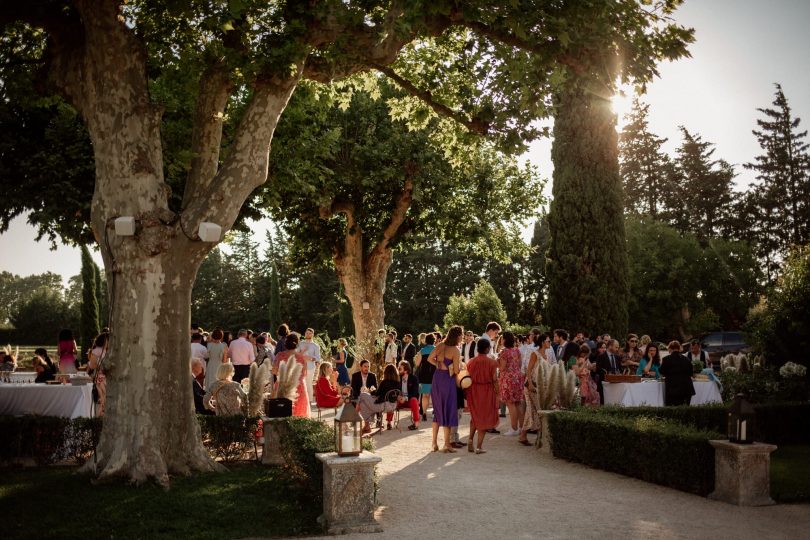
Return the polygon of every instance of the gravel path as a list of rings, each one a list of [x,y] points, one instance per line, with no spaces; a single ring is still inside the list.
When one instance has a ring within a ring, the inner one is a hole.
[[[444,538],[480,539],[555,538],[679,539],[686,538],[738,539],[742,538],[763,539],[808,538],[810,527],[810,504],[747,508],[738,507],[547,456],[534,448],[519,445],[514,437],[488,434],[484,444],[487,454],[475,455],[463,449],[454,454],[430,453],[430,428],[412,432],[404,428],[411,422],[403,412],[402,431],[385,431],[375,436],[377,452],[382,458],[377,517],[384,530],[383,534],[348,535],[341,538],[372,540],[383,537],[405,540]],[[460,432],[464,442],[468,433],[469,415],[464,415]],[[505,431],[508,423],[502,419],[500,430]]]

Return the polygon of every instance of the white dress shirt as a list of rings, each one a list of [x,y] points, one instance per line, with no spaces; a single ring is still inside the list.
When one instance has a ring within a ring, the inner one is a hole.
[[[241,337],[231,342],[228,349],[233,366],[240,365],[250,365],[255,359],[255,348],[253,344],[249,342],[246,338]]]

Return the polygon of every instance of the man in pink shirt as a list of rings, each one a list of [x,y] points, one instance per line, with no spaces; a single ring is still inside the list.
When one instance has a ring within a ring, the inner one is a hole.
[[[256,353],[254,345],[247,340],[247,330],[241,328],[238,333],[238,339],[232,341],[228,348],[228,354],[235,369],[233,381],[241,383],[242,379],[249,378],[250,364],[255,361]]]

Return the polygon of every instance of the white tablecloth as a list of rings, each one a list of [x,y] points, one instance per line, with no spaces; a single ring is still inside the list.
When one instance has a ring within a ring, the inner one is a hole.
[[[74,418],[91,416],[92,390],[92,384],[77,385],[13,384],[0,384],[0,415],[18,415],[33,414]]]
[[[603,383],[605,405],[640,406],[664,406],[664,383],[656,381],[646,381],[638,383]],[[715,383],[711,381],[693,381],[696,393],[691,399],[690,405],[698,405],[723,401]]]

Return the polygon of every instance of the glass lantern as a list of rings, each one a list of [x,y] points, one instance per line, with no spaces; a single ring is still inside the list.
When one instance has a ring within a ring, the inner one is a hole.
[[[361,441],[363,420],[350,401],[346,400],[338,412],[335,418],[335,444],[338,455],[342,457],[353,456],[358,456],[362,451]]]
[[[737,394],[729,410],[728,417],[728,437],[730,442],[741,444],[749,444],[754,442],[753,436],[755,413],[753,406],[745,398],[744,394]]]

